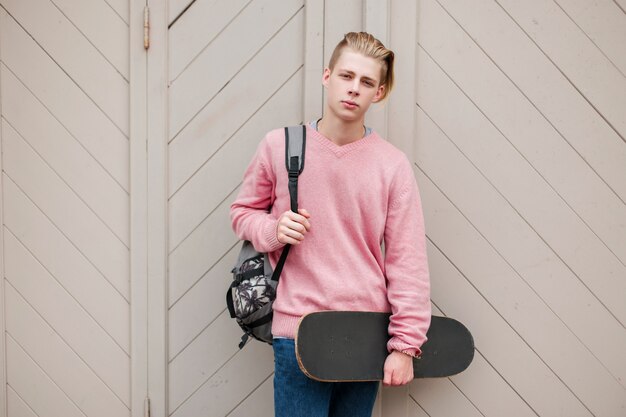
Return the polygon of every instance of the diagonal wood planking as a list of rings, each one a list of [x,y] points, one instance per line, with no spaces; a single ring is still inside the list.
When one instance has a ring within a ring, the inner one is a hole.
[[[498,415],[521,399],[527,411],[541,415],[619,415],[626,407],[623,397],[625,363],[621,357],[626,337],[622,320],[624,291],[623,241],[624,213],[623,191],[624,141],[595,103],[582,95],[576,84],[558,60],[575,50],[560,38],[560,52],[545,53],[542,42],[554,42],[525,35],[513,13],[506,13],[510,2],[479,1],[471,7],[458,1],[421,1],[418,45],[417,174],[425,207],[434,302],[450,315],[462,318],[475,333],[478,352],[487,363],[451,379],[482,415]],[[487,395],[479,388],[482,371],[497,372],[516,394],[508,399]],[[454,415],[464,407],[451,411],[446,404],[430,403],[431,396],[423,396],[418,404],[431,415]],[[582,26],[571,23],[567,26],[571,40],[586,37]],[[478,240],[466,241],[464,235],[475,228]],[[545,15],[528,6],[524,15]],[[596,57],[596,52],[584,47],[584,56]],[[555,25],[545,25],[542,30],[555,31]],[[436,397],[446,390],[430,391]],[[590,77],[582,83],[594,83]],[[432,389],[426,381],[423,389]]]
[[[128,219],[129,195],[101,166],[37,99],[6,67],[2,66],[1,70],[3,116],[44,160],[85,203],[122,243],[127,248],[129,227]]]
[[[9,415],[119,416],[130,415],[130,331],[128,269],[129,264],[128,103],[128,12],[126,1],[91,0],[80,4],[66,0],[22,2],[0,1],[0,76],[2,108],[3,226],[6,318],[7,322],[7,392]]]
[[[449,134],[450,138],[483,173],[486,179],[474,178],[466,174],[464,184],[448,177],[438,181],[438,185],[459,188],[458,193],[466,198],[459,203],[482,231],[515,268],[518,272],[585,343],[624,380],[626,369],[619,352],[626,347],[626,334],[620,331],[621,325],[560,259],[554,251],[537,234],[542,228],[533,229],[515,209],[523,214],[537,208],[529,207],[533,196],[541,195],[544,210],[547,206],[565,218],[569,209],[558,201],[530,168],[524,166],[524,161],[506,148],[501,136],[489,126],[482,116],[432,61],[420,54],[423,64],[419,84],[420,88],[419,99],[425,102],[418,120],[423,123],[425,135],[439,137],[440,141],[433,141],[450,162],[460,166],[468,163],[452,158],[460,152],[453,147],[445,148],[447,141],[432,125],[431,117]],[[485,185],[485,179],[500,189],[503,196],[484,190],[481,200],[460,192],[467,188],[468,183]],[[472,126],[465,122],[454,119],[449,107],[456,108],[472,121]],[[424,139],[422,149],[426,161],[432,156],[429,151],[436,148]],[[513,183],[522,194],[519,199],[507,198],[507,194],[514,190]],[[488,218],[481,215],[486,206],[493,212]],[[427,99],[435,94],[444,99],[438,102]],[[615,338],[615,344],[600,343],[607,338]],[[607,326],[593,326],[598,322],[604,322]],[[494,158],[493,154],[499,154],[502,158]],[[569,295],[566,299],[562,295],[564,291]],[[469,138],[469,143],[462,142],[464,138]]]
[[[278,29],[291,19],[302,7],[302,0],[292,0],[281,2],[274,2],[270,0],[254,0],[220,34],[185,70],[170,86],[169,137],[171,142],[181,130],[230,80],[276,33]],[[301,47],[284,51],[301,52]],[[241,39],[242,32],[246,34],[245,39]],[[237,49],[232,47],[238,45]]]
[[[570,147],[563,140],[536,110],[484,55],[435,2],[425,1],[422,5],[422,13],[426,22],[439,21],[438,25],[426,23],[422,26],[424,32],[420,42],[432,57],[447,73],[513,147],[510,151],[523,155],[523,164],[531,164],[533,170],[549,185],[549,189],[532,187],[513,172],[505,178],[493,176],[492,181],[504,181],[502,192],[508,192],[514,206],[527,207],[530,211],[525,215],[535,228],[540,228],[543,239],[558,252],[581,279],[622,323],[626,323],[626,306],[622,301],[626,295],[626,282],[618,278],[626,273],[624,262],[626,244],[619,233],[626,225],[621,219],[626,213],[626,207]],[[559,213],[533,201],[550,197],[556,205],[565,206]],[[508,156],[489,161],[506,165],[509,161]],[[519,192],[534,193],[531,201],[519,200],[524,196]],[[487,155],[468,140],[468,146],[480,155]],[[441,42],[443,33],[451,42]],[[580,256],[581,250],[594,256]],[[506,144],[499,141],[493,143],[501,147]],[[519,159],[511,154],[512,161]],[[517,109],[513,113],[508,108]],[[541,195],[535,193],[545,190]],[[453,51],[448,45],[454,45]]]
[[[64,15],[50,0],[34,0],[27,2],[16,0],[3,0],[0,4],[34,39],[49,54],[74,82],[84,90],[96,104],[127,137],[129,130],[129,105],[128,100],[129,94],[128,83],[123,77]]]
[[[233,92],[224,90],[225,98],[233,99],[233,104],[243,100],[256,103],[248,107],[249,117],[245,113],[233,112],[231,106],[225,106],[223,100],[221,106],[216,105],[215,110],[229,114],[223,124],[216,120],[212,128],[225,133],[232,132],[224,140],[237,131],[245,123],[245,128],[226,144],[220,154],[221,161],[214,156],[205,167],[190,184],[200,183],[203,187],[193,188],[204,195],[186,193],[183,187],[180,193],[180,198],[191,199],[195,202],[189,205],[187,200],[183,200],[188,206],[178,203],[178,194],[171,198],[170,217],[170,245],[173,245],[177,236],[185,237],[170,255],[170,306],[174,303],[181,295],[207,271],[213,262],[211,257],[197,255],[206,252],[206,245],[213,241],[210,237],[205,235],[207,222],[218,222],[220,233],[216,229],[211,236],[232,235],[228,214],[220,218],[215,218],[216,214],[209,215],[237,184],[241,177],[229,179],[226,187],[217,183],[223,183],[220,173],[217,177],[213,167],[218,163],[225,169],[239,169],[249,162],[257,143],[270,126],[279,126],[287,120],[297,123],[300,118],[300,106],[293,106],[294,101],[300,97],[299,76],[294,77],[294,72],[302,65],[291,58],[286,58],[285,65],[280,65],[285,71],[272,71],[279,74],[279,79],[271,83],[275,85],[261,96],[250,96],[250,100],[243,98],[241,90],[247,91],[249,78],[245,78],[242,84],[233,82]],[[279,47],[297,44],[301,27],[296,20],[285,27],[275,38]],[[283,88],[291,94],[276,93],[277,102],[272,98],[266,103],[270,109],[287,109],[285,114],[277,113],[269,114],[259,109],[285,81]],[[261,66],[256,70],[282,62],[269,53],[260,62]],[[270,118],[255,118],[255,122],[246,125],[246,119],[257,112],[267,114]],[[193,222],[183,234],[178,225],[188,223],[187,217],[191,217]],[[207,198],[205,194],[212,194],[202,190],[208,188],[216,192]],[[237,146],[243,140],[249,141],[242,149]],[[256,75],[252,71],[246,76],[255,79]],[[204,138],[216,140],[214,136],[207,134]],[[281,51],[272,47],[268,52]],[[241,108],[250,105],[242,103]],[[213,172],[210,178],[205,176]],[[240,125],[233,125],[238,120]]]
[[[593,2],[589,2],[584,0],[556,0],[556,2],[568,16],[618,69],[626,77],[626,54],[623,53],[624,42],[626,42],[626,13],[622,12],[617,3],[611,0],[602,0]]]
[[[283,124],[301,122],[302,78],[303,56],[302,52],[304,15],[301,0],[280,4],[259,0],[227,3],[197,0],[170,28],[170,48],[181,49],[170,55],[171,84],[170,91],[170,114],[186,114],[184,123],[172,130],[169,152],[170,181],[169,228],[170,253],[169,266],[170,327],[169,332],[169,411],[171,415],[236,415],[246,409],[253,410],[255,415],[272,415],[272,402],[264,395],[271,386],[271,348],[253,342],[242,351],[236,348],[242,333],[224,309],[222,293],[213,291],[227,284],[222,271],[229,270],[237,251],[228,216],[229,207],[236,194],[245,168],[264,133]],[[256,366],[240,375],[248,360],[261,353],[266,357],[264,366]],[[205,30],[208,8],[216,14],[209,19],[216,25]]]
[[[250,4],[251,0],[195,0],[190,7],[176,22],[170,29],[168,33],[169,46],[168,63],[169,79],[170,83],[174,82],[179,75],[199,56],[234,19]]]
[[[104,0],[104,4],[105,2],[128,26],[129,20],[130,9],[128,0]]]
[[[7,122],[2,124],[4,160],[3,165],[6,173],[53,222],[89,259],[127,301],[129,292],[128,273],[129,258],[128,249],[62,180]]]
[[[197,228],[240,182],[243,175],[243,171],[251,159],[263,134],[285,120],[290,120],[297,124],[300,115],[299,110],[291,105],[293,97],[297,97],[301,89],[302,73],[299,71],[287,80],[276,93],[269,98],[250,118],[243,123],[223,145],[202,167],[187,183],[181,190],[170,199],[171,231],[172,240],[182,235],[181,240],[193,234]],[[177,287],[186,282],[186,278],[182,277],[182,281],[174,283],[172,299],[180,293]],[[219,180],[224,173],[233,174]],[[278,120],[276,115],[283,115],[284,119]],[[172,252],[176,252],[180,246],[176,246]],[[211,193],[204,192],[208,189],[212,189]]]
[[[129,334],[129,304],[119,292],[102,275],[81,252],[79,247],[75,246],[26,195],[15,186],[11,179],[7,179],[4,192],[7,198],[4,207],[4,222],[10,233],[16,237],[74,299],[78,302],[128,355],[130,349]]]
[[[27,352],[21,347],[11,335],[7,333],[6,342],[7,366],[6,371],[10,389],[14,390],[28,407],[38,416],[48,415],[70,417],[86,417],[76,405],[29,356]]]
[[[626,106],[626,78],[588,37],[563,11],[553,0],[531,0],[522,6],[519,2],[508,0],[498,0],[498,2],[525,32],[551,59],[577,89],[597,110],[621,137],[626,140],[626,121],[623,116],[623,110]],[[576,49],[570,46],[576,44]]]
[[[97,106],[92,100],[66,73],[45,50],[41,48],[19,24],[2,9],[0,9],[0,18],[2,34],[0,38],[3,62],[40,101],[65,128],[98,162],[117,182],[127,193],[129,180],[128,175],[129,154],[127,138]]]
[[[301,42],[296,41],[301,37],[286,37],[286,32],[282,30],[261,49],[253,51],[236,73],[225,75],[224,85],[212,86],[217,89],[208,93],[203,99],[204,106],[170,143],[171,154],[170,161],[170,180],[169,191],[170,198],[218,148],[247,117],[259,107],[261,98],[266,98],[286,80],[285,74],[292,74],[302,63],[302,59],[295,60],[301,53]],[[294,30],[294,15],[287,15],[274,30],[285,24],[289,25],[290,30]],[[215,65],[207,65],[199,71],[204,73],[211,70]],[[210,46],[226,48],[231,46],[219,45],[217,40]],[[233,24],[242,24],[240,16]],[[300,13],[295,18],[295,22],[301,21]],[[266,68],[273,68],[267,73],[261,73]],[[215,53],[210,50],[205,50],[202,54]],[[210,78],[202,75],[195,77],[201,79]],[[263,83],[258,79],[263,74]],[[228,35],[225,31],[220,37]],[[284,53],[290,50],[294,53]],[[220,51],[218,55],[226,53]]]
[[[12,286],[8,284],[6,288],[7,312],[7,330],[22,346],[39,366],[45,369],[47,373],[70,398],[80,399],[78,406],[86,415],[96,417],[104,417],[129,415],[130,411],[123,401],[119,398],[115,394],[63,339],[45,321]],[[82,382],[76,385],[77,380]]]
[[[227,277],[222,272],[230,270],[234,260],[234,256],[227,256],[228,259],[221,258],[216,264],[204,265],[209,271],[198,281],[194,275],[183,275],[183,270],[173,269],[176,279],[171,281],[174,300],[170,310],[170,360],[174,356],[212,320],[223,307],[223,294],[214,293],[211,289],[219,280],[223,280],[224,288],[228,286]],[[275,122],[274,115],[281,114],[292,120],[297,120],[299,111],[289,104],[293,97],[297,97],[301,87],[301,77],[293,77],[256,113],[248,120],[210,161],[226,161],[228,166],[223,171],[233,175],[224,176],[220,184],[214,185],[215,179],[222,178],[221,174],[212,176],[213,183],[208,184],[207,188],[219,190],[221,194],[216,193],[215,203],[207,209],[208,213],[212,213],[218,205],[229,203],[238,189],[246,165],[249,161],[259,139],[258,132],[267,131],[275,126],[269,125]],[[236,240],[224,239],[234,245]],[[222,222],[229,223],[228,218],[222,218]],[[284,109],[293,109],[290,114]],[[181,298],[175,300],[176,295]],[[179,296],[183,291],[185,295]],[[210,214],[207,217],[216,215]]]
[[[623,167],[626,166],[626,144],[584,97],[571,84],[558,68],[550,61],[550,57],[542,52],[515,23],[498,4],[492,1],[478,1],[472,4],[449,1],[440,1],[443,7],[473,39],[487,55],[555,128],[567,143],[575,149],[583,160],[600,176],[622,201],[626,201],[626,178]],[[626,31],[626,14],[620,13],[624,24],[623,31]],[[555,153],[562,154],[555,146]],[[562,179],[559,184],[568,185]],[[512,47],[516,53],[509,53]],[[498,32],[497,38],[491,35]],[[571,5],[577,2],[566,2]],[[574,191],[569,195],[577,195]]]
[[[108,4],[101,0],[84,0],[80,1],[70,0],[51,0],[55,5],[115,69],[124,77],[125,81],[129,82],[129,56],[128,51],[120,46],[127,42],[129,38],[129,31],[128,24]]]
[[[35,413],[19,396],[9,385],[7,388],[7,415],[14,417],[38,417]]]

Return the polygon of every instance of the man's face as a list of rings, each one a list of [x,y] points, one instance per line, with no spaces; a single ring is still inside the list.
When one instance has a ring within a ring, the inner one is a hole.
[[[327,104],[330,110],[339,118],[346,121],[361,120],[372,102],[380,101],[385,87],[380,85],[381,63],[373,58],[365,56],[346,47],[339,57],[332,72],[327,67],[324,71],[323,84],[327,89]]]

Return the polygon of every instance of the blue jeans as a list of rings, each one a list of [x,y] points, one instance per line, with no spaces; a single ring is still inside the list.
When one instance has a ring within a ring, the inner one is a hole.
[[[274,357],[275,361],[274,388],[274,404],[276,417],[370,417],[377,394],[379,382],[339,382],[335,383],[321,382],[310,379],[300,370],[295,353],[295,344],[293,339],[278,338],[273,340]]]

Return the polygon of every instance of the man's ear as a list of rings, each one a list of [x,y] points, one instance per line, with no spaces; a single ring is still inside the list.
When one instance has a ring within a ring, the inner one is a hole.
[[[380,101],[383,98],[386,85],[380,85],[378,88],[376,93],[372,101],[372,103],[376,103]]]
[[[324,70],[322,78],[322,83],[325,88],[327,88],[331,73],[331,71],[328,67],[324,69]]]

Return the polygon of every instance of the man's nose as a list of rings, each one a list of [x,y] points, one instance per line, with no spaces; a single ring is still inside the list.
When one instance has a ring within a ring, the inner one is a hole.
[[[351,86],[350,87],[349,93],[352,94],[357,95],[361,94],[359,92],[359,87],[360,85],[358,80],[355,80]]]

